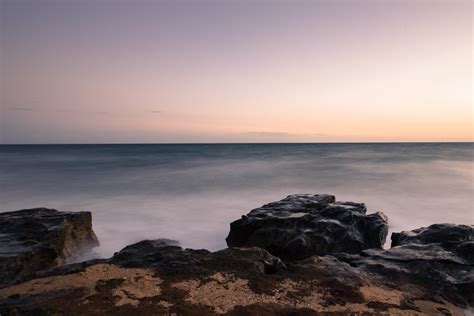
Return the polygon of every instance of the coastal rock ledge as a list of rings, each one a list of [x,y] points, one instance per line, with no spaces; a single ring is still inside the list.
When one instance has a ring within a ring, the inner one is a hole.
[[[93,248],[100,245],[92,228],[92,216],[90,212],[61,212],[54,209],[36,208],[10,212],[0,213],[0,285],[4,285],[13,280],[35,272],[61,265],[69,261],[78,260]]]
[[[437,224],[415,230],[392,234],[392,249],[381,249],[386,235],[387,219],[381,215],[366,215],[364,204],[348,202],[335,202],[335,197],[328,195],[293,195],[279,202],[271,203],[249,214],[247,222],[233,224],[231,229],[239,228],[237,236],[246,242],[244,247],[232,247],[214,252],[204,250],[182,249],[177,241],[165,239],[145,240],[126,247],[109,258],[35,269],[25,272],[0,286],[0,315],[7,315],[464,315],[472,315],[474,303],[474,225]],[[275,235],[281,235],[282,245],[293,239],[305,239],[309,249],[299,246],[304,255],[298,255],[293,249],[272,247],[278,240]],[[12,227],[26,220],[31,212],[20,211],[6,213]],[[249,244],[255,240],[271,240],[258,247]],[[252,226],[245,237],[242,223]],[[49,224],[42,223],[51,229],[48,216],[38,216]],[[10,243],[9,239],[1,239],[0,248]],[[257,233],[258,238],[252,237],[258,229],[265,231]],[[319,239],[328,234],[325,244]],[[38,243],[42,243],[41,235],[36,235]]]

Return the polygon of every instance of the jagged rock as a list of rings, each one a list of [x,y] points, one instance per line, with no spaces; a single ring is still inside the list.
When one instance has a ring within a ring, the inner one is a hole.
[[[451,243],[458,243],[466,241],[473,241],[474,238],[473,227],[466,225],[444,224],[434,224],[427,227],[424,227],[409,231],[405,231],[398,233],[393,233],[391,237],[391,245],[392,247],[404,244],[412,243],[421,244],[442,243],[446,244]]]
[[[365,249],[358,253],[337,253],[284,262],[264,249],[255,247],[234,247],[214,252],[181,248],[176,241],[164,239],[142,241],[126,247],[109,259],[97,259],[85,262],[65,265],[26,274],[0,289],[0,315],[32,314],[91,315],[317,315],[337,314],[378,315],[461,315],[474,306],[474,276],[472,254],[473,226],[438,224],[408,232],[394,233],[392,239],[397,245],[387,250],[377,248]],[[326,230],[324,223],[339,223],[350,227],[341,236],[357,236],[367,244],[382,233],[387,221],[382,215],[367,216],[364,204],[348,202],[335,203],[333,195],[305,196],[290,196],[286,203],[276,202],[251,212],[251,216],[273,223],[270,229],[287,227],[290,232],[309,224],[305,221],[297,225],[293,219],[314,217],[315,226],[310,226],[315,233],[334,232],[333,228]],[[253,219],[251,228],[257,227],[258,219]],[[341,249],[342,245],[336,244],[330,249]],[[291,258],[296,256],[290,248]],[[287,221],[286,227],[281,221]]]
[[[18,277],[22,277],[31,273],[63,264],[67,261],[77,259],[85,252],[99,245],[98,241],[92,229],[91,212],[61,212],[53,209],[37,208],[10,212],[0,213],[0,285],[4,285]]]
[[[173,315],[316,315],[325,314],[430,315],[461,314],[462,308],[451,303],[450,298],[440,297],[435,289],[423,283],[411,283],[412,279],[398,278],[394,273],[382,277],[357,266],[352,266],[330,255],[313,257],[298,261],[289,262],[286,266],[277,258],[260,248],[230,248],[216,252],[186,249],[162,240],[152,241],[147,240],[126,247],[111,258],[58,267],[0,290],[0,311],[1,315],[34,314],[108,315]]]
[[[260,247],[285,260],[292,260],[306,258],[316,254],[320,255],[341,252],[356,253],[369,248],[382,248],[388,231],[387,218],[380,212],[368,215],[366,207],[363,203],[345,202],[336,202],[335,196],[324,194],[319,195],[300,194],[291,195],[280,201],[267,204],[252,211],[242,218],[231,223],[230,232],[226,240],[229,247],[255,246]]]
[[[374,274],[384,283],[397,282],[402,286],[410,284],[416,284],[424,287],[424,291],[433,295],[434,299],[444,299],[464,307],[474,306],[474,259],[473,226],[446,224],[435,224],[428,227],[392,234],[392,248],[387,250],[371,249],[362,251],[359,255],[337,254],[338,258],[363,271]]]

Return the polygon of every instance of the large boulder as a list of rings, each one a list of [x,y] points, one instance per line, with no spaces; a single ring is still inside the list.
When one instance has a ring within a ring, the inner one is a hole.
[[[254,246],[264,248],[274,255],[286,260],[293,260],[307,258],[313,255],[329,254],[338,252],[357,253],[365,249],[374,248],[382,248],[388,231],[387,218],[381,212],[367,215],[367,209],[363,203],[345,202],[336,202],[334,195],[321,194],[315,195],[300,194],[291,195],[280,201],[267,204],[252,211],[242,218],[231,223],[230,232],[226,240],[229,247]]]
[[[79,258],[94,247],[100,245],[92,229],[92,220],[90,212],[62,212],[54,209],[36,208],[10,212],[0,213],[0,285],[4,285],[19,277],[38,271],[50,268]]]

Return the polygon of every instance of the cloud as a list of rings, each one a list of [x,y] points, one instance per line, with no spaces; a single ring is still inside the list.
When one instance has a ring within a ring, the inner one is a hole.
[[[44,109],[35,109],[28,107],[11,107],[6,110],[15,111],[33,111],[37,112],[58,113],[63,113],[84,114],[99,114],[103,115],[106,114],[110,114],[110,112],[106,111],[88,111],[69,109],[54,108]]]
[[[33,111],[38,112],[57,113],[61,113],[84,114],[89,114],[110,115],[108,114],[135,115],[140,114],[139,112],[129,111],[113,111],[91,110],[83,110],[79,108],[78,109],[68,108],[53,107],[41,108],[42,107],[36,108],[20,106],[8,107],[7,110],[12,111]],[[163,112],[160,110],[150,110],[150,113],[160,114]]]
[[[110,112],[106,111],[85,111],[81,110],[65,109],[52,109],[48,110],[44,110],[47,112],[65,113],[69,113],[86,114],[110,114]]]
[[[331,135],[329,135],[321,133],[301,133],[279,132],[257,131],[249,131],[251,132],[246,132],[242,133],[242,135],[258,137],[267,138],[302,138],[321,137],[327,137]]]
[[[33,109],[32,108],[22,107],[10,107],[12,108],[8,108],[8,110],[15,111],[33,111]]]

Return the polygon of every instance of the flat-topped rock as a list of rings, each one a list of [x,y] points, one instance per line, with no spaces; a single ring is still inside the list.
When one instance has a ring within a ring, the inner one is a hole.
[[[0,213],[0,285],[3,285],[17,278],[31,273],[63,264],[67,261],[76,259],[86,252],[99,245],[98,241],[92,229],[92,220],[90,212],[62,212],[54,209],[36,208],[10,212]]]
[[[381,212],[367,215],[366,204],[360,203],[336,201],[335,196],[324,194],[311,195],[306,193],[305,194],[291,195],[280,201],[270,203],[253,210],[242,218],[231,223],[230,232],[226,240],[229,247],[255,246],[263,248],[285,260],[293,260],[305,258],[315,255],[328,254],[340,252],[357,253],[365,249],[374,248],[382,248],[388,231],[387,218]]]

